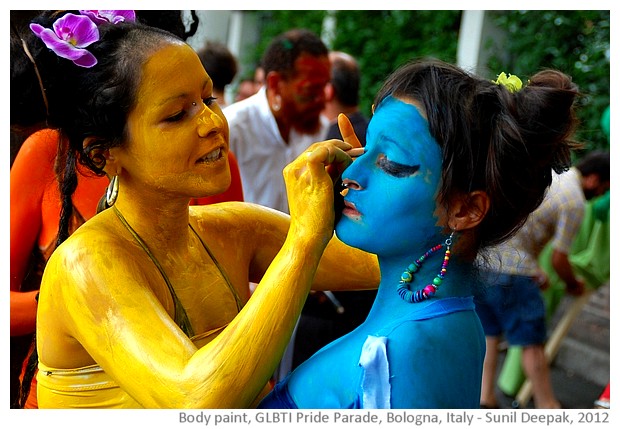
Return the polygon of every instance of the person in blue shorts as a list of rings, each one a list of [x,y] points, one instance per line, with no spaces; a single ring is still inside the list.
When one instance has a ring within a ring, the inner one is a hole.
[[[476,297],[476,310],[482,322],[486,337],[487,353],[484,366],[481,399],[481,406],[488,408],[497,408],[497,399],[495,395],[495,383],[499,341],[503,338],[512,346],[522,346],[522,368],[531,385],[535,408],[562,408],[554,393],[544,347],[547,337],[545,304],[541,291],[549,288],[549,281],[545,272],[539,264],[539,255],[548,244],[552,246],[551,266],[565,284],[567,294],[578,296],[584,292],[584,282],[575,274],[569,259],[571,248],[584,218],[586,201],[609,191],[610,183],[610,157],[608,151],[592,151],[581,158],[574,167],[562,174],[554,174],[552,183],[541,205],[531,214],[523,227],[511,239],[486,251],[485,277],[488,285]]]

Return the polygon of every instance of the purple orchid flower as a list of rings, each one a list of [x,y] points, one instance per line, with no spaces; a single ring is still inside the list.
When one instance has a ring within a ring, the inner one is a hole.
[[[99,32],[96,25],[86,16],[80,16],[69,13],[54,21],[53,29],[46,28],[38,24],[30,24],[31,29],[45,44],[50,49],[60,57],[71,60],[78,66],[89,68],[97,64],[97,59],[89,51],[84,48],[99,40]]]
[[[131,10],[80,10],[80,13],[89,17],[95,24],[99,25],[103,23],[108,23],[115,24],[126,21],[130,22],[134,22],[136,19],[135,11]]]

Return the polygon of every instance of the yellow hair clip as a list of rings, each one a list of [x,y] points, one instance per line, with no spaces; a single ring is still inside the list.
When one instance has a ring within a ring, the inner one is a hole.
[[[518,76],[509,74],[508,76],[503,71],[498,75],[497,80],[491,81],[496,84],[502,85],[508,89],[512,93],[517,92],[522,89],[522,82]]]

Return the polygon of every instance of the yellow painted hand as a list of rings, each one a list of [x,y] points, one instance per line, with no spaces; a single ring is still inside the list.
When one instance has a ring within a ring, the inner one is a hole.
[[[291,215],[291,229],[299,228],[301,235],[312,236],[323,236],[325,245],[332,235],[334,219],[333,198],[333,182],[351,162],[351,158],[345,151],[351,149],[350,144],[337,140],[330,140],[313,144],[295,160],[286,167],[283,172],[289,203],[289,208]]]

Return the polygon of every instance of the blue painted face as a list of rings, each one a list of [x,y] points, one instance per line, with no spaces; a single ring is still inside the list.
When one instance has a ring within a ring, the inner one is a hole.
[[[347,244],[381,256],[409,255],[418,252],[418,248],[440,241],[441,228],[437,226],[436,207],[436,196],[441,176],[442,159],[440,147],[430,134],[427,120],[420,113],[416,106],[389,96],[377,108],[369,124],[367,135],[367,143],[364,154],[356,159],[342,174],[344,182],[353,181],[345,198],[346,207],[336,229],[337,236]]]

